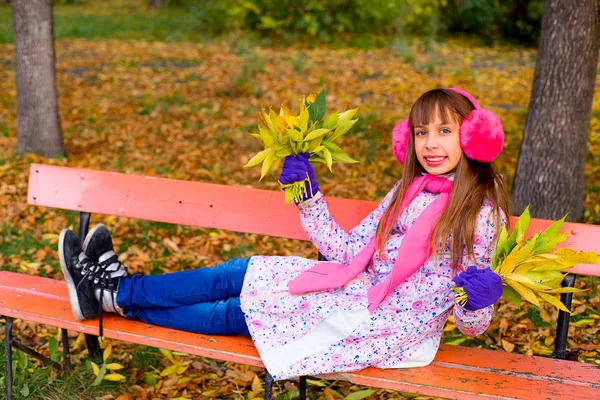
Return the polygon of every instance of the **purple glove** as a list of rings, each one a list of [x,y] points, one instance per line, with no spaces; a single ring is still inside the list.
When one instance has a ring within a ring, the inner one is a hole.
[[[319,186],[315,178],[314,170],[309,161],[310,153],[300,153],[293,157],[292,155],[285,157],[281,173],[279,178],[279,182],[285,185],[304,180],[307,176],[307,173],[310,181],[310,186],[306,182],[306,192],[303,197],[303,202],[313,197],[319,190]],[[311,192],[311,186],[312,188],[312,195]]]
[[[468,300],[464,308],[470,311],[474,311],[486,307],[495,303],[501,296],[503,292],[501,277],[488,268],[479,269],[475,266],[469,266],[467,269],[452,279],[455,283],[457,287],[463,287],[468,296]]]

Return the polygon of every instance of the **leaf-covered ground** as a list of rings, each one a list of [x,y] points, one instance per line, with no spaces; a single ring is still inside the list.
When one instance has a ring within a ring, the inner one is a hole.
[[[483,106],[499,114],[506,132],[505,150],[495,165],[511,181],[516,163],[533,77],[535,50],[509,47],[481,48],[459,41],[368,50],[315,48],[265,48],[236,36],[208,43],[61,39],[56,41],[56,58],[61,122],[68,156],[61,160],[46,160],[32,155],[16,156],[16,103],[13,45],[0,44],[0,268],[62,279],[55,249],[60,229],[76,225],[76,213],[26,205],[28,164],[38,162],[234,185],[247,185],[277,191],[277,173],[258,181],[260,168],[241,169],[261,145],[247,133],[255,129],[260,108],[296,107],[299,98],[326,87],[329,110],[359,107],[359,122],[344,139],[341,147],[362,164],[335,165],[333,174],[320,164],[316,170],[322,191],[328,195],[379,201],[402,173],[391,152],[389,134],[394,123],[408,114],[412,102],[423,92],[435,86],[458,86],[474,94]],[[176,226],[94,215],[91,223],[103,222],[111,228],[123,262],[131,271],[151,274],[212,265],[230,257],[256,254],[317,256],[308,243]],[[191,398],[256,398],[262,389],[254,376],[262,376],[260,369],[183,355],[169,355],[125,343],[108,341],[114,346],[109,361],[123,365],[126,382],[102,387],[95,398],[144,399]],[[464,338],[450,321],[445,328],[444,342],[547,356],[552,353],[556,311],[549,308],[514,307],[501,301],[488,331],[476,339]],[[580,361],[600,364],[598,280],[586,278],[577,283],[588,291],[575,296],[569,346],[581,349]],[[600,223],[600,89],[595,92],[586,170],[585,219],[587,223]],[[321,382],[311,385],[311,398],[339,399],[354,391],[367,390],[343,382]],[[58,335],[56,330],[20,322],[21,340],[42,345],[42,352],[49,352],[48,338]],[[86,352],[80,338],[71,342],[76,363],[86,358]],[[415,397],[378,389],[370,399]],[[295,397],[293,383],[280,384],[276,390],[285,398]],[[83,365],[79,373],[91,382],[94,378],[91,367]]]

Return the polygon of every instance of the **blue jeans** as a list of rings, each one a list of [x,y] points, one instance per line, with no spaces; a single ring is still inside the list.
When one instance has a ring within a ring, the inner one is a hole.
[[[120,280],[116,303],[125,310],[127,318],[140,320],[152,324],[197,333],[221,335],[250,335],[240,305],[240,295],[244,278],[250,259],[233,258],[226,262],[211,268],[202,268],[153,276],[144,276],[134,275]]]

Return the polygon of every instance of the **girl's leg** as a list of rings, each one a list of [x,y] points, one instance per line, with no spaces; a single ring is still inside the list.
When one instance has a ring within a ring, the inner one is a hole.
[[[126,316],[132,319],[138,319],[145,322],[170,328],[197,333],[216,335],[243,335],[248,336],[249,332],[246,324],[244,315],[240,307],[240,298],[230,298],[230,299],[169,308],[137,308],[135,311],[129,310]]]
[[[154,276],[133,276],[120,279],[116,300],[119,307],[135,312],[140,308],[169,308],[208,303],[240,296],[244,278],[250,259],[233,258],[226,262],[211,268],[202,268]]]

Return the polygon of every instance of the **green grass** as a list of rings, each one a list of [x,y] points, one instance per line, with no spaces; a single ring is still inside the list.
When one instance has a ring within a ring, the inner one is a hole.
[[[55,4],[53,8],[54,39],[70,38],[136,40],[152,40],[168,42],[190,41],[197,42],[207,42],[227,31],[235,35],[235,29],[228,27],[226,18],[216,14],[207,12],[201,7],[186,10],[179,8],[166,8],[155,10],[148,10],[146,0],[84,0],[69,4]],[[244,32],[241,40],[252,39],[265,45],[277,47],[293,45],[310,48],[321,47],[344,48],[348,47],[368,49],[387,46],[392,38],[385,35],[361,34],[341,34],[316,38],[300,34],[283,35],[283,37],[258,37],[254,32]],[[0,8],[0,43],[13,43],[13,29],[10,5],[2,4]],[[293,69],[298,70],[305,68],[305,61],[300,59],[293,61]],[[255,91],[260,94],[260,88]]]
[[[533,307],[529,308],[526,315],[529,319],[536,327],[541,328],[549,328],[553,326],[555,324],[551,323],[547,323],[541,318],[539,309],[536,307]]]
[[[198,27],[193,15],[169,10],[162,14],[153,15],[150,19],[146,14],[131,13],[115,17],[109,16],[55,16],[55,37],[59,38],[116,39],[132,39],[155,40],[171,42],[186,40],[197,40],[202,37],[195,31]]]
[[[0,137],[8,137],[9,133],[9,128],[7,123],[3,121],[0,121]]]
[[[20,351],[14,349],[12,353],[13,385],[13,400],[57,399],[66,400],[92,399],[107,394],[118,395],[119,392],[124,392],[124,386],[118,383],[103,381],[97,386],[90,385],[94,377],[90,367],[85,363],[75,363],[70,370],[62,372],[56,370],[49,366],[43,366],[36,360],[30,358]],[[61,361],[62,352],[56,351],[62,347],[52,336],[49,341],[51,350],[49,356],[56,361]],[[0,365],[0,393],[5,394],[5,365],[3,361]],[[4,340],[0,345],[0,355],[5,353]]]
[[[51,244],[49,240],[39,239],[28,233],[19,233],[19,230],[12,224],[5,223],[0,226],[0,253],[7,259],[14,254],[19,254],[21,261],[25,263],[34,262],[33,255],[39,250],[47,248],[55,248],[55,244]],[[50,265],[54,272],[61,270],[57,260],[49,257],[44,260],[44,264]],[[14,272],[24,272],[10,268],[5,265],[0,265],[0,270],[11,270]],[[38,268],[39,276],[48,276],[44,268]]]
[[[9,5],[0,5],[0,43],[11,43],[13,40],[13,31],[11,10]]]
[[[13,224],[5,223],[0,225],[0,254],[8,259],[15,254],[19,255],[20,264],[27,268],[28,263],[36,262],[40,265],[36,268],[38,276],[47,277],[52,277],[61,270],[57,256],[49,254],[42,260],[35,260],[34,256],[38,250],[49,248],[53,250],[57,250],[57,244],[51,242],[50,238],[46,239],[35,236],[31,232],[21,233]],[[200,236],[214,230],[185,227],[167,223],[138,220],[134,222],[142,234],[121,237],[119,251],[123,252],[131,246],[136,245],[143,248],[150,247],[150,243],[157,243],[157,238],[181,235],[187,237]],[[222,259],[246,256],[254,250],[254,245],[243,245],[238,248],[234,246],[231,250],[223,251]],[[59,215],[65,216],[67,220],[65,227],[73,226],[77,234],[79,223],[79,213],[74,211],[56,210]],[[164,274],[162,261],[151,260],[152,267],[151,274]],[[23,272],[17,265],[9,266],[5,264],[0,264],[0,270],[9,270],[13,272]],[[165,248],[163,256],[168,257],[170,252]],[[181,270],[188,265],[182,260]],[[42,226],[42,221],[35,221],[37,225]],[[94,220],[90,224],[90,228],[97,222]],[[57,234],[60,232],[43,232]],[[47,271],[44,266],[50,266]]]
[[[356,133],[360,132],[364,133],[362,139],[365,145],[364,153],[366,162],[369,163],[373,162],[378,148],[381,142],[381,137],[388,134],[374,127],[374,125],[377,119],[377,115],[371,112],[360,117],[352,130]]]
[[[160,369],[160,364],[159,359],[162,357],[159,348],[137,345],[133,347],[132,353],[132,357],[129,365],[128,370],[136,369],[136,368],[149,373],[154,369]]]
[[[185,40],[202,41],[206,39],[202,20],[195,13],[170,8],[148,12],[143,1],[126,0],[112,1],[90,1],[85,3],[70,5],[55,5],[53,10],[54,20],[54,34],[56,39],[65,38],[110,39],[132,39],[155,40],[173,42]],[[1,5],[0,10],[0,43],[11,43],[13,39],[13,29],[10,5]]]

